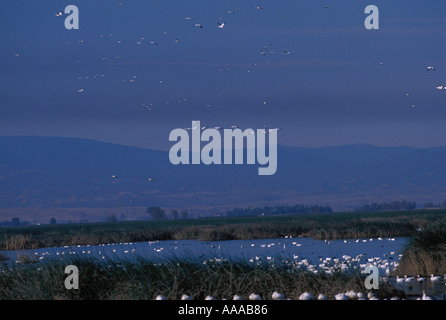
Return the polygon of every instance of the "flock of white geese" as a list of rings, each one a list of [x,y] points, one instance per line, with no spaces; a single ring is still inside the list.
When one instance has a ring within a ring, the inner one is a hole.
[[[360,291],[356,292],[352,290],[338,293],[331,297],[335,300],[380,300],[377,294],[373,292],[364,293]],[[304,292],[299,296],[297,300],[329,300],[328,296],[321,293],[316,296],[309,292]],[[288,298],[282,293],[275,291],[271,295],[270,300],[293,300]],[[249,300],[265,300],[260,295],[255,293],[251,293],[247,298]],[[427,295],[423,290],[423,294],[416,300],[434,300],[431,296]],[[187,294],[183,294],[180,300],[193,300],[193,298]],[[232,300],[246,300],[244,297],[236,294],[232,298]],[[164,295],[158,295],[154,300],[168,300]],[[204,300],[218,300],[210,295],[208,295]],[[400,300],[400,297],[394,297],[389,300]]]

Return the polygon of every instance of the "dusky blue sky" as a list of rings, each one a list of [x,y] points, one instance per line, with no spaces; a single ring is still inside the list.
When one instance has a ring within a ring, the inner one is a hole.
[[[192,120],[200,120],[202,125],[229,127],[234,124],[242,128],[280,127],[278,141],[281,145],[312,147],[358,143],[368,143],[381,146],[400,146],[429,147],[446,145],[446,90],[435,89],[438,84],[446,85],[446,10],[444,1],[395,0],[389,1],[348,0],[344,1],[325,0],[231,1],[196,0],[38,1],[5,0],[0,3],[0,31],[2,43],[0,51],[0,135],[33,135],[79,137],[156,149],[168,149],[173,144],[167,140],[173,128],[190,127]],[[65,13],[61,18],[54,15],[71,3],[79,8],[79,30],[68,30],[64,28]],[[379,8],[379,30],[368,30],[364,27],[365,7],[371,3]],[[427,66],[435,66],[435,71],[428,71]],[[226,25],[220,30],[218,22]]]

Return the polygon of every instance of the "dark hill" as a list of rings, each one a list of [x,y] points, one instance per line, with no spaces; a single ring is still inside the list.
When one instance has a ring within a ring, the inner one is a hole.
[[[432,195],[428,200],[441,202],[446,196],[446,147],[424,149],[401,147],[380,147],[364,144],[317,148],[278,147],[278,170],[274,176],[257,176],[258,165],[172,165],[169,161],[168,152],[152,150],[76,138],[44,137],[4,137],[0,138],[0,206],[4,208],[11,207],[78,207],[82,206],[101,207],[128,206],[130,201],[136,206],[241,206],[251,204],[280,203],[317,203],[348,207],[356,202],[358,206],[366,199],[420,200]]]

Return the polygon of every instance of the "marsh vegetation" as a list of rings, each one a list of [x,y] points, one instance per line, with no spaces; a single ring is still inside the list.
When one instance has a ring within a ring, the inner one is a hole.
[[[139,221],[53,225],[28,226],[0,228],[0,250],[17,250],[70,245],[94,245],[106,243],[168,240],[199,239],[205,241],[280,238],[285,236],[298,237],[311,237],[318,240],[337,239],[383,237],[409,237],[414,236],[420,231],[432,226],[445,224],[446,210],[411,210],[409,211],[395,211],[364,213],[334,213],[304,214],[272,216],[210,218],[156,221]]]
[[[297,268],[295,263],[268,264],[253,264],[246,261],[220,261],[212,260],[200,263],[183,259],[170,259],[161,263],[144,259],[133,261],[100,261],[76,258],[70,262],[79,267],[81,281],[89,284],[78,290],[66,290],[63,284],[66,276],[63,271],[69,261],[58,260],[42,263],[23,258],[11,268],[0,267],[0,299],[153,299],[159,294],[171,299],[180,299],[184,293],[196,299],[203,299],[208,295],[221,299],[231,299],[235,294],[246,298],[254,292],[269,300],[273,291],[277,291],[292,299],[298,299],[303,292],[309,291],[316,295],[321,293],[333,300],[338,292],[364,291],[364,275],[357,269],[334,273],[314,272]],[[94,244],[161,240],[197,239],[209,241],[235,239],[258,239],[290,237],[312,237],[316,239],[334,239],[388,237],[409,237],[410,241],[397,267],[390,276],[446,274],[446,210],[421,210],[417,211],[361,213],[340,213],[262,217],[217,218],[171,221],[145,221],[65,225],[54,225],[4,228],[0,232],[0,245],[2,249],[11,250],[70,245]],[[376,292],[380,298],[405,297],[405,294],[384,281]],[[0,255],[0,259],[5,259],[6,255]]]

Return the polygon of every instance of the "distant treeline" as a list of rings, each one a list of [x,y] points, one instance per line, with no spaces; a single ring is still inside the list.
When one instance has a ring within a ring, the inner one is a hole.
[[[226,210],[225,216],[231,217],[238,216],[259,216],[266,215],[289,214],[312,213],[325,213],[334,212],[330,206],[309,205],[297,204],[292,206],[288,205],[266,206],[262,207],[246,208],[236,208],[232,210]]]
[[[396,210],[412,210],[417,208],[417,203],[414,201],[400,201],[396,200],[391,202],[383,202],[379,203],[375,202],[369,204],[365,204],[358,208],[354,211],[361,212],[373,212],[377,211]],[[444,200],[442,204],[434,204],[430,202],[424,204],[424,208],[442,208],[440,207],[446,208],[446,200]]]
[[[13,217],[10,221],[6,221],[6,220],[2,222],[0,220],[0,226],[29,226],[34,224],[26,220],[22,221],[17,217]],[[56,220],[53,216],[48,223],[52,224],[56,224]]]
[[[32,224],[30,222],[25,220],[26,221],[20,221],[20,218],[16,217],[13,217],[10,221],[6,221],[0,222],[0,226],[27,226]]]

